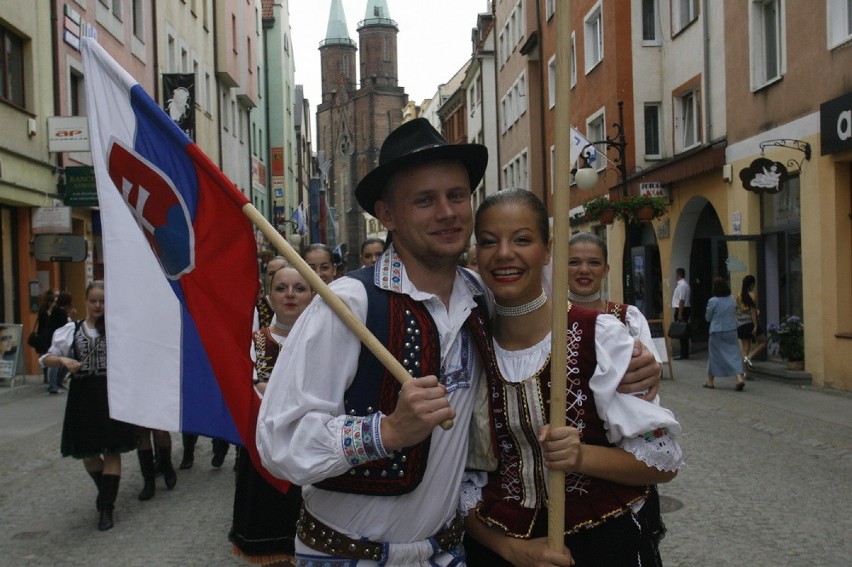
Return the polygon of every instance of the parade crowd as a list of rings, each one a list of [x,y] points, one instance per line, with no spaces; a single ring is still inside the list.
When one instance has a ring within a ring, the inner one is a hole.
[[[279,255],[264,263],[253,335],[245,340],[254,364],[253,381],[245,383],[261,400],[255,442],[263,465],[255,466],[244,447],[236,447],[232,527],[226,535],[234,554],[253,564],[315,566],[662,565],[658,544],[665,533],[656,485],[674,480],[683,463],[680,423],[658,396],[661,367],[646,319],[637,308],[601,294],[609,269],[605,242],[590,232],[571,237],[567,266],[553,266],[548,210],[534,194],[520,188],[488,196],[474,212],[470,193],[481,181],[489,155],[480,144],[449,144],[425,119],[414,119],[393,131],[381,147],[379,165],[361,180],[354,192],[359,205],[388,229],[388,240],[368,239],[360,247],[361,266],[347,273],[328,245],[310,244],[302,254],[304,260],[415,379],[400,383],[360,341],[296,268]],[[86,317],[77,320],[68,299],[52,291],[43,300],[38,325],[50,339],[37,348],[51,393],[68,391],[61,443],[61,455],[81,459],[96,488],[97,529],[112,529],[124,452],[136,451],[143,479],[138,500],[154,498],[159,474],[167,491],[177,485],[170,433],[112,420],[107,400],[104,284],[96,280],[85,290]],[[755,305],[745,282],[738,303],[720,286],[717,347],[712,336],[708,388],[716,375],[736,375],[739,389],[758,331]],[[566,372],[566,426],[550,426],[551,318],[556,309],[568,322]],[[551,471],[564,472],[564,547],[548,547],[548,478]],[[568,270],[569,305],[555,305],[550,298],[555,269]],[[197,437],[184,432],[180,470],[193,467]],[[690,319],[688,289],[679,286],[674,299],[677,319]],[[212,466],[221,467],[230,446],[227,441],[214,439]],[[753,328],[738,331],[736,312],[744,325],[747,315]],[[682,342],[681,356],[689,358],[688,335]]]

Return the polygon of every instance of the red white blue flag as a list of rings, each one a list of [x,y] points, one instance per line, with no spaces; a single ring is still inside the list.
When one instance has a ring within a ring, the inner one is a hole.
[[[105,279],[109,401],[112,418],[143,426],[219,438],[246,446],[256,466],[255,423],[259,401],[253,389],[250,350],[254,306],[259,289],[255,240],[251,223],[240,210],[248,201],[127,72],[117,64],[95,40],[86,38],[82,44],[92,154],[102,220]]]

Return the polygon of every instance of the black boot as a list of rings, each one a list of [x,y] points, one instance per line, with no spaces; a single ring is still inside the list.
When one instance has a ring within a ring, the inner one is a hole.
[[[198,436],[186,433],[182,434],[183,444],[183,457],[179,467],[182,470],[188,469],[192,467],[194,463],[194,451]]]
[[[155,445],[153,449],[154,451],[154,468],[155,476],[161,476],[163,473],[163,466],[161,460],[161,449],[159,446]]]
[[[159,460],[162,470],[165,484],[168,490],[173,489],[177,481],[177,476],[172,464],[171,455],[171,446],[167,447],[163,446],[164,447],[158,447]]]
[[[137,454],[144,483],[143,490],[139,493],[138,498],[141,501],[146,501],[151,499],[155,493],[155,478],[153,454],[153,449],[142,450],[138,448]]]
[[[100,512],[102,505],[101,506],[100,492],[101,484],[103,475],[102,470],[97,471],[87,471],[90,476],[94,482],[98,490],[98,496],[96,500],[96,509]]]
[[[212,439],[213,449],[213,453],[214,455],[211,461],[211,465],[217,468],[221,467],[229,450],[230,446],[229,442],[217,439]]]
[[[110,530],[113,526],[113,512],[120,481],[120,476],[103,474],[101,482],[100,497],[101,507],[98,524],[98,530],[103,531]]]

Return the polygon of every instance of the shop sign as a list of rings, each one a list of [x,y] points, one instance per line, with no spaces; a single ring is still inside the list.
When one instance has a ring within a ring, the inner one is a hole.
[[[65,205],[71,207],[89,207],[98,206],[97,192],[96,188],[94,168],[90,166],[82,166],[78,167],[65,167],[66,190],[64,201]]]
[[[775,194],[780,192],[783,184],[789,178],[789,173],[783,163],[760,157],[751,162],[748,168],[742,169],[739,174],[743,187],[748,191],[753,192],[758,194],[763,193]]]
[[[57,262],[82,262],[88,257],[88,245],[86,240],[83,236],[51,234],[42,234],[35,237],[33,247],[33,251],[36,259],[40,261]]]
[[[61,117],[56,116],[52,117],[48,117],[48,152],[72,152],[79,151],[86,152],[90,151],[88,124],[87,117]]]
[[[820,131],[821,155],[828,155],[844,151],[852,150],[852,91],[820,105]]]
[[[31,223],[32,225],[31,232],[34,234],[69,234],[72,232],[71,211],[71,207],[36,207],[32,209]]]
[[[639,194],[643,196],[660,196],[668,198],[668,187],[664,186],[661,182],[644,182],[639,184]]]

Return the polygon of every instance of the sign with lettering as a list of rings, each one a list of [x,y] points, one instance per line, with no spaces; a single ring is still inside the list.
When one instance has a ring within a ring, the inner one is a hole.
[[[65,167],[66,190],[64,200],[64,205],[72,207],[87,207],[98,206],[97,193],[95,179],[94,168],[90,166],[83,166],[79,167]]]
[[[828,155],[852,149],[852,91],[820,105],[820,129],[821,155]]]
[[[61,117],[56,116],[47,118],[48,126],[48,152],[75,152],[77,151],[86,152],[90,151],[88,124],[87,117],[83,116],[77,117]]]

